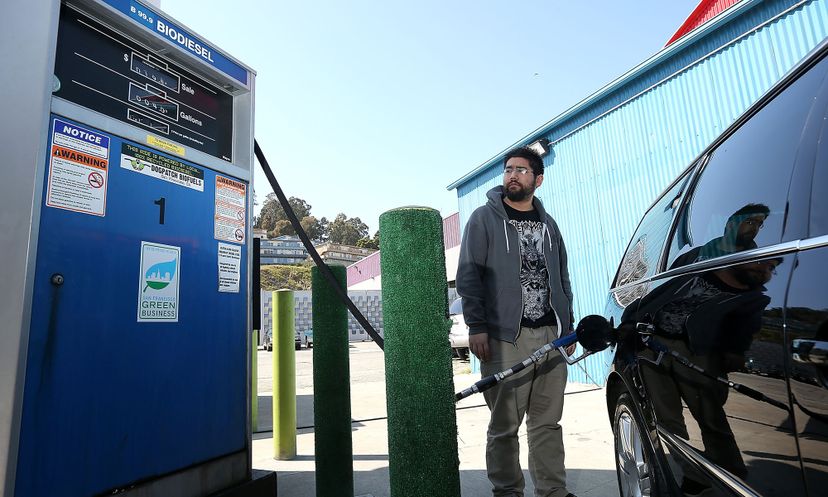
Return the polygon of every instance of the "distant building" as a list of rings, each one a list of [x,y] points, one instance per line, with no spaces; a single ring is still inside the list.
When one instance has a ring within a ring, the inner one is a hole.
[[[270,264],[295,265],[301,264],[308,258],[308,252],[297,236],[282,235],[274,239],[262,239],[260,248],[261,264],[266,265]]]
[[[381,290],[380,252],[378,251],[347,267],[347,285],[349,290]],[[461,237],[459,226],[459,213],[455,213],[443,219],[443,233],[446,268],[446,279],[450,288],[454,287],[458,262]]]
[[[357,247],[348,245],[336,244],[330,242],[326,242],[315,246],[315,248],[324,262],[327,264],[336,264],[348,266],[367,257],[376,252],[376,250]]]
[[[383,326],[382,301],[380,291],[349,291],[348,296],[363,315],[372,325],[382,337],[384,332]],[[294,322],[295,330],[305,331],[313,328],[312,306],[312,291],[308,290],[294,291]],[[272,330],[273,306],[273,291],[261,291],[262,308],[261,321],[263,330]],[[349,312],[348,315],[348,333],[349,341],[359,341],[370,340],[369,335]]]
[[[267,234],[267,230],[262,228],[253,228],[253,234],[254,238],[259,238],[263,240],[267,240],[268,238]]]

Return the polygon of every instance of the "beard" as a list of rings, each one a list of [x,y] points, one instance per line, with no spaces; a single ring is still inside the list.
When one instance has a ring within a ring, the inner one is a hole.
[[[525,187],[519,183],[515,182],[511,182],[504,186],[505,195],[510,201],[517,202],[525,201],[532,196],[535,190],[534,186]],[[516,189],[512,187],[516,185]]]
[[[763,270],[742,268],[736,267],[732,273],[734,278],[739,282],[751,289],[754,289],[760,287],[769,281],[772,273],[767,273]]]
[[[743,247],[744,249],[748,249],[754,247],[755,245],[754,239],[756,234],[754,233],[737,233],[735,242],[738,247]]]

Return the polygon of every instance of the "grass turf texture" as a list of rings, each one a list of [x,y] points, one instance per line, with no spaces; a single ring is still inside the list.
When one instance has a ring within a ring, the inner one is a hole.
[[[346,308],[317,267],[313,267],[311,272],[312,286],[312,308],[314,341],[313,348],[314,410],[315,442],[316,496],[321,497],[353,497],[353,457],[350,400],[348,315]],[[346,288],[346,271],[344,266],[329,266],[342,290]]]
[[[458,497],[460,493],[457,435],[450,346],[445,259],[441,217],[437,210],[413,207],[396,209],[380,215],[382,289],[388,422],[390,487],[392,497]]]
[[[294,319],[294,291],[286,290],[273,291],[273,392],[272,403],[273,421],[274,459],[285,460],[296,458],[296,403],[295,380]]]

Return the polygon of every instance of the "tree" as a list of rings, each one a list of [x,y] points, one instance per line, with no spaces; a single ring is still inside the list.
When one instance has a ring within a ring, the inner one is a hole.
[[[275,238],[284,235],[291,235],[295,234],[295,233],[291,224],[287,219],[276,221],[274,228],[268,231],[268,238]]]
[[[272,229],[274,224],[277,219],[277,215],[276,211],[279,206],[275,194],[272,193],[267,196],[257,219],[254,227],[268,230]]]
[[[254,207],[254,211],[255,211],[255,207],[259,204],[257,199],[257,195],[255,189],[253,189],[252,192],[252,203]],[[253,215],[253,223],[254,227],[259,227],[259,220],[260,216]]]
[[[356,244],[357,247],[364,248],[379,250],[379,231],[377,231],[373,238],[366,236],[358,240]]]
[[[263,228],[269,232],[274,231],[280,235],[294,235],[295,232],[289,222],[286,214],[279,202],[275,193],[268,194],[264,202],[255,226],[257,228]],[[289,197],[288,203],[298,219],[301,220],[306,217],[310,216],[311,205],[302,199],[295,197]],[[284,220],[286,223],[279,223]]]
[[[319,220],[313,216],[307,216],[300,221],[300,223],[303,229],[311,240],[317,242],[325,241],[328,236],[328,222],[326,218]]]
[[[367,237],[368,233],[368,226],[357,217],[353,218],[349,218],[343,213],[339,213],[336,217],[330,224],[330,228],[329,241],[333,243],[348,245],[354,245],[362,238]]]
[[[305,217],[309,216],[311,211],[311,205],[302,199],[295,197],[289,197],[288,202],[296,216],[300,220]]]
[[[320,234],[318,239],[322,242],[328,241],[330,236],[330,223],[326,217],[322,217],[319,221]]]

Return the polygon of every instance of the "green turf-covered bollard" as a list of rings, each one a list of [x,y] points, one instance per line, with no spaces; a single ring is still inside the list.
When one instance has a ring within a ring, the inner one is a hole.
[[[446,272],[441,216],[438,211],[423,207],[406,207],[385,212],[380,217],[382,298],[385,346],[386,388],[388,412],[389,464],[391,497],[458,497],[460,493],[458,448],[449,331]]]
[[[273,424],[274,458],[280,460],[288,460],[296,457],[296,405],[294,317],[294,293],[289,290],[278,290],[273,293],[273,328],[272,333],[273,355],[273,393],[272,402]]]
[[[313,361],[316,490],[317,497],[354,497],[352,432],[351,427],[348,320],[347,308],[339,299],[335,291],[324,277],[317,266],[311,269],[312,283]],[[346,271],[344,266],[329,266],[341,288],[346,289]]]

